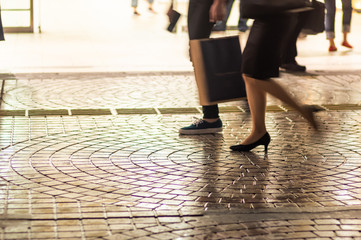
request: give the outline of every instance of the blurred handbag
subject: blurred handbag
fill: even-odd
[[[171,1],[171,4],[167,13],[168,18],[169,20],[169,24],[167,28],[168,31],[170,32],[174,32],[175,28],[176,25],[181,15],[180,13],[175,10],[174,9],[174,1]]]
[[[246,97],[246,92],[241,70],[242,58],[239,36],[233,36],[229,37],[226,37],[190,40],[190,49],[191,59],[194,67],[195,77],[198,89],[200,103],[202,106],[211,105],[223,102],[232,101]]]
[[[241,0],[241,16],[244,18],[260,18],[270,16],[287,12],[297,12],[311,10],[311,2],[308,0]]]
[[[313,9],[307,13],[307,19],[304,26],[302,30],[303,33],[313,35],[318,34],[324,32],[325,28],[325,5],[324,3],[319,1],[313,0],[312,3],[312,7]]]
[[[0,41],[5,40],[4,36],[4,32],[1,19],[1,7],[0,10]]]

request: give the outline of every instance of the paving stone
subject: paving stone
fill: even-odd
[[[326,109],[316,115],[321,122],[322,134],[315,134],[296,112],[271,97],[267,111],[266,124],[272,138],[268,156],[259,147],[248,153],[230,152],[229,146],[240,142],[250,131],[252,124],[244,101],[220,104],[224,133],[194,136],[180,136],[177,129],[189,124],[193,115],[200,115],[194,79],[190,73],[153,75],[149,89],[139,90],[147,82],[150,75],[103,74],[101,79],[90,79],[93,86],[89,87],[89,74],[79,75],[64,75],[49,79],[36,80],[36,75],[26,76],[6,85],[0,120],[0,235],[5,239],[70,239],[234,239],[240,236],[244,239],[333,239],[360,238],[361,195],[360,136],[360,74],[282,75],[283,83],[297,85],[290,92],[307,103],[314,103]],[[180,84],[186,84],[187,88],[179,89]],[[164,85],[172,80],[172,85]],[[350,84],[341,84],[343,80]]]

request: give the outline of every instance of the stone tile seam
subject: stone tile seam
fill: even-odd
[[[34,116],[57,115],[70,115],[68,116],[75,115],[126,115],[149,114],[195,114],[199,113],[198,107],[188,107],[186,108],[118,108],[84,109],[27,109],[23,110],[19,109],[15,110],[0,110],[0,116]],[[361,110],[361,105],[357,104],[331,104],[327,105],[314,105],[317,107],[325,111],[357,111]],[[220,113],[229,113],[233,112],[242,113],[248,113],[249,111],[236,106],[225,106],[223,107],[219,107]],[[280,105],[268,105],[266,111],[269,112],[282,112],[295,111],[288,107]]]
[[[234,222],[235,219],[243,219],[242,223],[243,222],[265,221],[278,220],[294,220],[317,219],[330,219],[345,218],[349,219],[357,217],[361,215],[361,209],[342,209],[344,210],[337,209],[325,211],[315,212],[307,212],[307,209],[308,208],[300,208],[298,212],[288,211],[286,209],[282,209],[276,208],[277,211],[272,212],[268,211],[264,212],[250,212],[241,214],[239,213],[222,213],[218,214],[205,212],[204,214],[184,214],[186,215],[168,214],[163,215],[158,213],[157,216],[144,215],[128,216],[112,216],[104,217],[106,216],[92,217],[69,217],[63,218],[51,217],[47,218],[19,217],[12,217],[0,216],[1,221],[25,221],[29,220],[36,221],[44,221],[55,220],[60,221],[83,220],[122,219],[130,219],[159,218],[179,217],[186,218],[200,217],[206,219],[214,219],[214,215],[215,216],[220,219],[225,219],[220,222]],[[301,211],[305,209],[306,211]]]
[[[223,215],[227,220],[225,221],[233,222],[237,219],[243,219],[243,222],[265,221],[278,220],[296,220],[319,219],[328,219],[351,218],[356,218],[361,215],[361,210],[337,210],[325,212],[307,212],[307,207],[306,209],[301,208],[299,212],[282,212],[284,211],[269,213],[256,213],[234,214],[219,214],[215,215],[209,214],[204,217],[212,219],[216,216],[222,218]],[[302,210],[306,210],[304,213]]]
[[[248,214],[262,214],[285,213],[305,213],[314,214],[335,212],[348,211],[361,211],[361,205],[352,205],[348,206],[344,206],[340,207],[341,206],[325,207],[296,207],[284,207],[272,208],[250,209],[244,209],[222,210],[213,210],[207,211],[207,215],[211,215],[216,214],[216,215],[223,214],[231,215]]]
[[[91,220],[112,219],[134,219],[155,218],[168,218],[173,217],[177,218],[182,217],[182,218],[195,217],[204,217],[204,215],[202,214],[190,214],[182,215],[178,214],[180,215],[163,215],[151,216],[147,215],[127,216],[112,216],[104,217],[106,216],[98,217],[73,217],[59,218],[55,217],[43,218],[23,217],[8,217],[10,218],[0,216],[0,221],[22,221],[26,220],[43,221],[55,220],[60,221],[67,221],[83,219],[84,220]]]

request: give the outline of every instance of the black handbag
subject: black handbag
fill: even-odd
[[[312,6],[310,0],[241,0],[241,16],[244,18],[252,18],[252,19],[265,17],[280,14],[287,12],[295,12],[311,10]]]
[[[1,7],[0,10],[0,41],[5,40],[4,35],[2,23],[1,18]]]
[[[239,39],[239,36],[232,36],[228,37],[224,37],[207,39],[190,40],[191,59],[194,67],[196,81],[198,89],[200,103],[202,106],[213,105],[213,104],[241,99],[246,97],[246,92],[241,70],[242,56]]]
[[[312,0],[312,5],[313,9],[307,13],[307,18],[304,26],[302,30],[303,33],[313,35],[318,34],[324,32],[325,28],[325,4],[322,2],[318,2],[320,1]]]
[[[169,24],[167,28],[168,31],[171,32],[175,32],[175,27],[181,15],[181,14],[173,9],[174,4],[174,0],[172,0],[168,12],[167,10],[167,15],[169,19]]]

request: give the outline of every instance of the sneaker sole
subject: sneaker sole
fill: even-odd
[[[186,130],[180,129],[179,132],[180,134],[189,135],[193,135],[206,134],[217,133],[222,131],[222,127],[220,128],[209,128],[205,129],[191,130]]]

